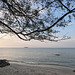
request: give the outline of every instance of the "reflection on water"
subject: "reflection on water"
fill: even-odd
[[[60,65],[71,66],[75,67],[75,48],[0,48],[0,59],[5,59],[10,60],[15,62],[15,61],[19,62],[28,63],[35,63],[39,64],[52,65]],[[56,54],[60,54],[60,56],[56,56]]]

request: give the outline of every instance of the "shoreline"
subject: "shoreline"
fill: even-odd
[[[55,63],[57,64],[53,63],[54,64],[49,63],[39,62],[25,62],[21,61],[23,62],[17,62],[19,61],[15,62],[15,61],[12,62],[8,61],[12,64],[16,64],[21,65],[34,66],[38,66],[49,67],[60,68],[64,68],[75,69],[75,67],[66,65],[62,65]]]
[[[61,67],[56,68],[58,67],[49,66],[45,65],[47,66],[43,65],[38,65],[40,66],[36,65],[23,64],[25,65],[21,64],[13,63],[10,63],[10,66],[5,66],[7,67],[0,68],[0,75],[11,75],[9,74],[14,75],[75,75],[75,72],[72,71],[75,69],[67,68],[63,67],[65,68]]]

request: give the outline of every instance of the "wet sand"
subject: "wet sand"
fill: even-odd
[[[7,67],[0,68],[0,75],[75,75],[75,72],[73,72],[73,69],[67,68],[63,68],[59,67],[59,68],[54,67],[50,66],[52,67],[48,66],[45,66],[41,65],[43,66],[39,65],[41,66],[33,65],[35,66],[31,65],[24,65],[11,63],[10,66],[5,66]]]

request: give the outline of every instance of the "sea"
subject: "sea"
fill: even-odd
[[[29,48],[25,47],[27,48],[0,48],[0,61],[2,59],[6,59],[10,62],[15,63],[19,63],[23,64],[26,63],[24,64],[38,65],[50,65],[61,66],[75,68],[75,48]]]

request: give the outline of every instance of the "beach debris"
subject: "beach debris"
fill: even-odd
[[[10,65],[10,63],[5,59],[1,60],[0,61],[0,67],[4,67]]]
[[[55,54],[56,56],[60,56],[60,54]]]
[[[72,71],[75,72],[75,70]]]

